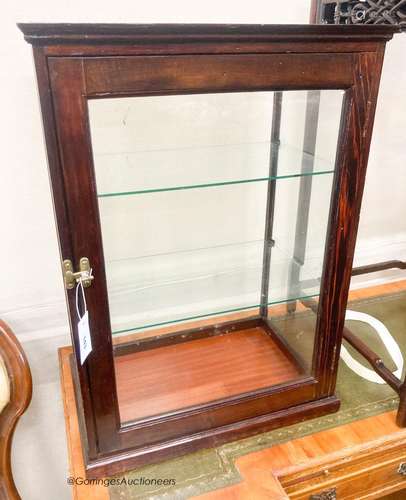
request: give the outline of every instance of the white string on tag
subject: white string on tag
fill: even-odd
[[[78,318],[79,322],[87,311],[87,306],[84,289],[81,277],[76,286],[76,310]],[[84,312],[83,316],[81,316],[79,308],[79,288],[81,289],[82,295],[83,304],[84,308]]]
[[[79,320],[81,320],[84,315],[86,314],[87,310],[87,306],[84,288],[83,286],[82,277],[80,277],[77,282],[75,295],[76,309],[77,315]],[[79,293],[79,288],[81,289],[84,308],[84,312],[83,316],[80,315],[79,304],[79,296],[78,291]],[[89,276],[92,276],[92,269],[90,269],[89,274]]]

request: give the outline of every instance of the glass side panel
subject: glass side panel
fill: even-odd
[[[333,174],[312,178],[310,199],[305,199],[304,193],[308,187],[307,178],[291,179],[282,183],[277,183],[275,201],[277,207],[273,229],[273,238],[275,245],[271,250],[268,290],[269,315],[272,326],[301,360],[306,369],[310,371],[312,360],[315,329],[322,272],[333,176]],[[281,303],[284,298],[287,303],[284,308],[274,306],[276,296]],[[282,261],[274,251],[278,246],[285,257]]]
[[[105,99],[88,101],[112,330],[116,344],[125,343],[125,349],[114,351],[121,420],[126,422],[187,409],[193,406],[292,381],[310,373],[317,309],[343,95],[343,91],[330,90],[319,92],[257,92]],[[221,323],[254,318],[254,323],[240,323],[224,330]],[[313,142],[308,134],[311,129],[318,132]]]
[[[319,155],[330,159],[333,163],[336,155],[343,96],[342,92],[311,91],[306,95],[307,108],[306,112],[307,124],[304,128],[306,133],[301,138],[300,127],[306,118],[299,118],[297,128],[293,127],[295,108],[283,95],[282,106],[281,139],[303,141],[303,147],[309,154],[303,156],[301,166],[306,175],[280,182],[275,182],[274,200],[275,206],[274,221],[272,229],[272,239],[287,257],[284,261],[280,262],[271,249],[268,284],[267,290],[269,307],[268,312],[271,326],[300,361],[308,372],[311,368],[320,288],[329,216],[333,178],[333,174],[316,177],[307,174],[316,169],[315,157]],[[279,297],[284,296],[287,303],[285,308],[273,306],[275,294]],[[282,289],[278,290],[281,283]]]

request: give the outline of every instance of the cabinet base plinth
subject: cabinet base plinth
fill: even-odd
[[[95,460],[88,460],[86,464],[86,475],[90,478],[101,478],[119,474],[146,465],[162,461],[206,448],[214,447],[229,442],[247,437],[277,428],[338,411],[341,402],[336,396],[322,399],[295,406],[290,408],[246,420],[230,425],[205,431],[200,433],[138,449],[132,449],[125,452],[120,452]]]

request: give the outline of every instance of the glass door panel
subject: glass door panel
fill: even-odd
[[[113,340],[119,347],[114,351],[121,420],[126,422],[189,409],[195,406],[262,390],[310,375],[315,322],[322,270],[343,92],[330,90],[319,92],[257,92],[141,97],[91,100],[89,110]],[[314,144],[305,137],[306,121],[320,101],[321,126]],[[280,126],[275,126],[275,116],[280,118]]]
[[[266,201],[266,182],[253,185],[222,186],[209,190],[201,190],[157,193],[126,198],[103,199],[99,201],[103,232],[104,251],[108,284],[112,333],[116,335],[177,322],[183,322],[221,313],[234,312],[259,307],[263,242],[263,232]]]

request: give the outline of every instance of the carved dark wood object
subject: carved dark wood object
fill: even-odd
[[[400,27],[404,30],[406,29],[406,0],[316,0],[316,22],[328,24],[381,24],[396,25]]]

